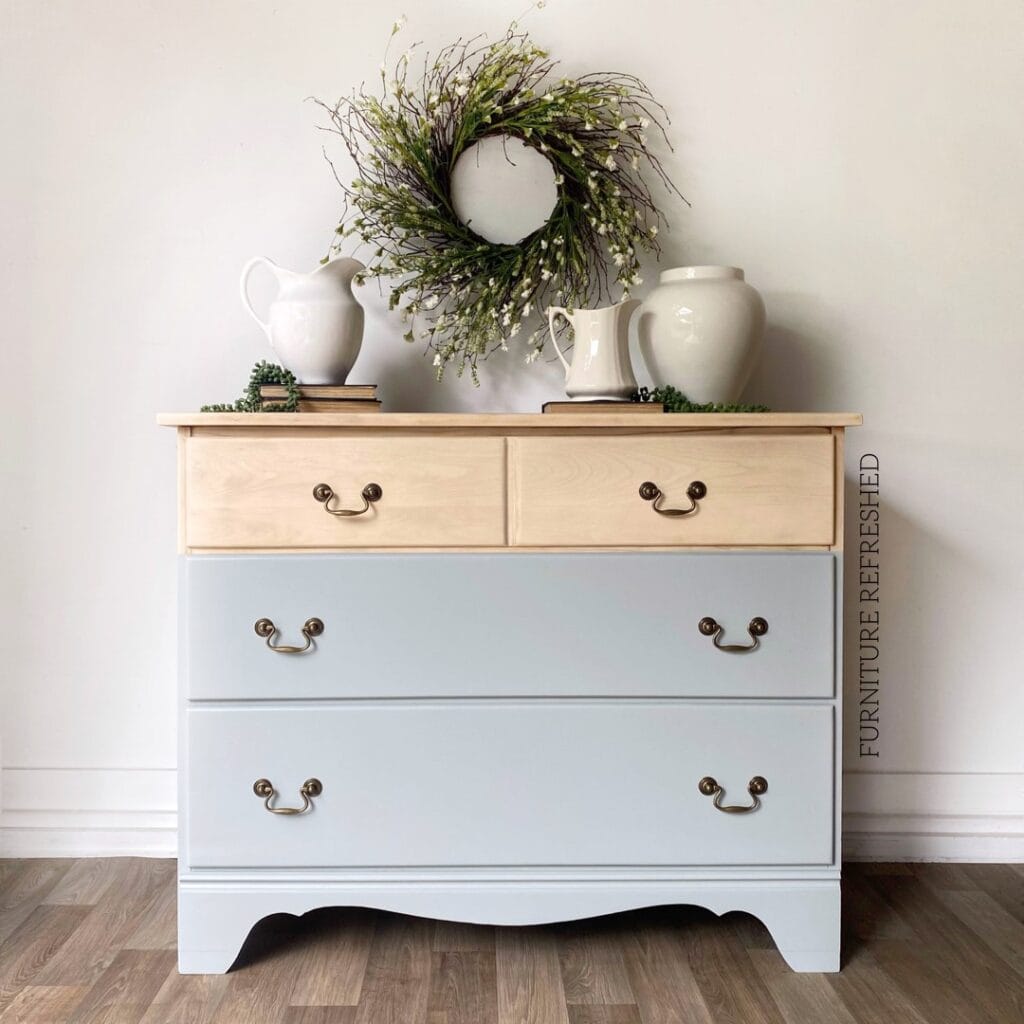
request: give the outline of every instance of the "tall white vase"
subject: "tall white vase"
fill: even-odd
[[[743,269],[720,266],[680,267],[662,272],[658,284],[644,301],[638,323],[641,354],[656,386],[673,385],[694,402],[736,402],[757,361],[765,324],[765,305],[759,293],[745,281]]]

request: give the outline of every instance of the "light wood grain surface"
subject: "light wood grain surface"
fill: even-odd
[[[657,416],[647,413],[598,414],[414,413],[363,414],[309,413],[186,413],[162,413],[156,418],[159,425],[205,427],[226,426],[267,427],[351,427],[371,430],[434,429],[513,430],[555,430],[576,432],[608,427],[625,427],[644,432],[693,429],[804,427],[830,428],[861,425],[863,416],[853,413],[805,412],[668,414]]]
[[[0,861],[0,1024],[535,1024],[1015,1024],[1024,1019],[1024,865],[846,865],[844,883],[844,954],[841,974],[794,974],[785,965],[764,928],[747,914],[720,917],[693,907],[658,908],[568,924],[522,929],[474,927],[355,909],[323,909],[299,919],[282,915],[266,919],[253,930],[229,975],[178,975],[174,946],[174,861],[116,859]]]
[[[610,545],[749,545],[753,546],[826,545],[834,543],[834,440],[829,432],[767,435],[509,438],[510,544],[545,546]],[[653,482],[663,492],[665,507],[686,510],[692,505],[686,491],[693,481],[705,483],[707,492],[693,513],[678,518],[661,515],[638,492],[644,481]]]
[[[708,547],[828,547],[841,545],[841,478],[842,428],[698,431],[667,434],[551,434],[524,436],[478,432],[354,433],[276,428],[196,430],[185,426],[179,430],[179,550],[188,552],[293,550],[396,549]],[[640,485],[649,480],[664,492],[664,506],[688,507],[688,484],[699,479],[708,490],[695,513],[678,519],[660,515],[639,494]],[[335,490],[332,508],[360,509],[362,487],[376,482],[384,495],[362,515],[337,518],[313,498],[313,488],[322,482]]]
[[[189,547],[247,548],[286,547],[449,546],[499,545],[505,543],[505,444],[500,437],[341,437],[326,439],[296,435],[262,439],[238,431],[234,436],[190,437],[186,446],[186,542]],[[324,482],[336,493],[329,507],[357,510],[364,506],[360,491],[369,483],[378,483],[384,494],[363,514],[350,517],[333,516],[313,496],[313,489]]]

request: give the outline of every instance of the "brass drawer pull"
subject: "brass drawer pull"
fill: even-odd
[[[654,483],[649,481],[642,483],[639,489],[639,495],[645,501],[652,502],[654,511],[661,515],[671,517],[681,517],[694,513],[698,507],[697,502],[706,496],[708,487],[701,481],[697,480],[690,483],[686,492],[691,501],[690,507],[685,509],[663,508],[660,503],[664,497],[663,491]]]
[[[712,617],[703,617],[698,624],[699,633],[706,636],[713,636],[714,646],[723,651],[737,653],[743,653],[756,650],[760,645],[760,637],[768,632],[768,623],[764,618],[756,617],[749,622],[747,629],[753,642],[749,644],[724,644],[720,642],[725,629]]]
[[[301,808],[287,807],[271,807],[271,801],[277,794],[272,784],[269,780],[262,778],[253,783],[253,791],[257,796],[264,799],[265,809],[274,814],[283,815],[296,815],[304,813],[312,808],[312,799],[321,795],[323,787],[319,779],[313,778],[307,779],[300,789],[300,794],[303,800],[303,804]]]
[[[278,631],[274,623],[269,618],[262,618],[256,621],[254,628],[256,634],[266,639],[267,646],[276,653],[299,654],[306,652],[311,648],[314,638],[320,636],[324,631],[324,623],[318,618],[313,617],[307,620],[304,624],[301,631],[306,640],[305,645],[301,647],[286,645],[274,645],[273,640]]]
[[[724,805],[720,802],[724,795],[724,790],[713,777],[708,776],[701,779],[697,786],[702,795],[714,797],[713,806],[723,812],[732,814],[753,812],[761,805],[759,797],[767,791],[768,785],[766,779],[760,776],[753,777],[748,784],[747,789],[753,800],[752,804],[744,806],[740,805]]]
[[[362,508],[354,510],[339,508],[330,508],[329,503],[336,495],[331,486],[325,483],[320,483],[313,488],[313,496],[317,502],[322,503],[329,514],[339,517],[353,517],[361,515],[368,511],[371,505],[382,497],[382,488],[378,483],[370,482],[362,489],[361,494],[364,504]]]

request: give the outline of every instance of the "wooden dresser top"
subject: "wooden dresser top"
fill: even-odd
[[[655,414],[649,413],[596,414],[422,413],[206,413],[162,413],[157,418],[160,425],[178,427],[239,427],[356,428],[386,431],[390,429],[435,431],[440,430],[473,431],[529,432],[533,430],[567,432],[605,428],[645,432],[744,428],[765,429],[850,427],[862,424],[861,414],[820,412]]]

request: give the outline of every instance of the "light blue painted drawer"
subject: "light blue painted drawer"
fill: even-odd
[[[189,867],[305,867],[483,865],[827,865],[833,862],[834,711],[830,705],[625,701],[551,701],[367,702],[325,706],[192,707],[188,710],[187,859]],[[751,806],[748,784],[757,775],[768,781],[758,809],[748,813],[724,813],[697,786],[708,775],[724,787],[724,806]],[[264,778],[276,789],[270,806],[301,808],[300,788],[311,777],[323,784],[306,814],[271,814],[252,786]]]
[[[830,553],[617,553],[377,554],[193,557],[184,559],[187,694],[191,700],[307,698],[563,696],[833,697],[835,672],[835,559]],[[253,630],[257,620],[270,619],[278,631],[269,638],[275,645],[302,646],[302,625],[315,616],[325,627],[305,653],[277,653]],[[755,651],[723,652],[697,626],[707,616],[725,628],[720,643],[751,645],[748,624],[757,616],[769,624]]]

